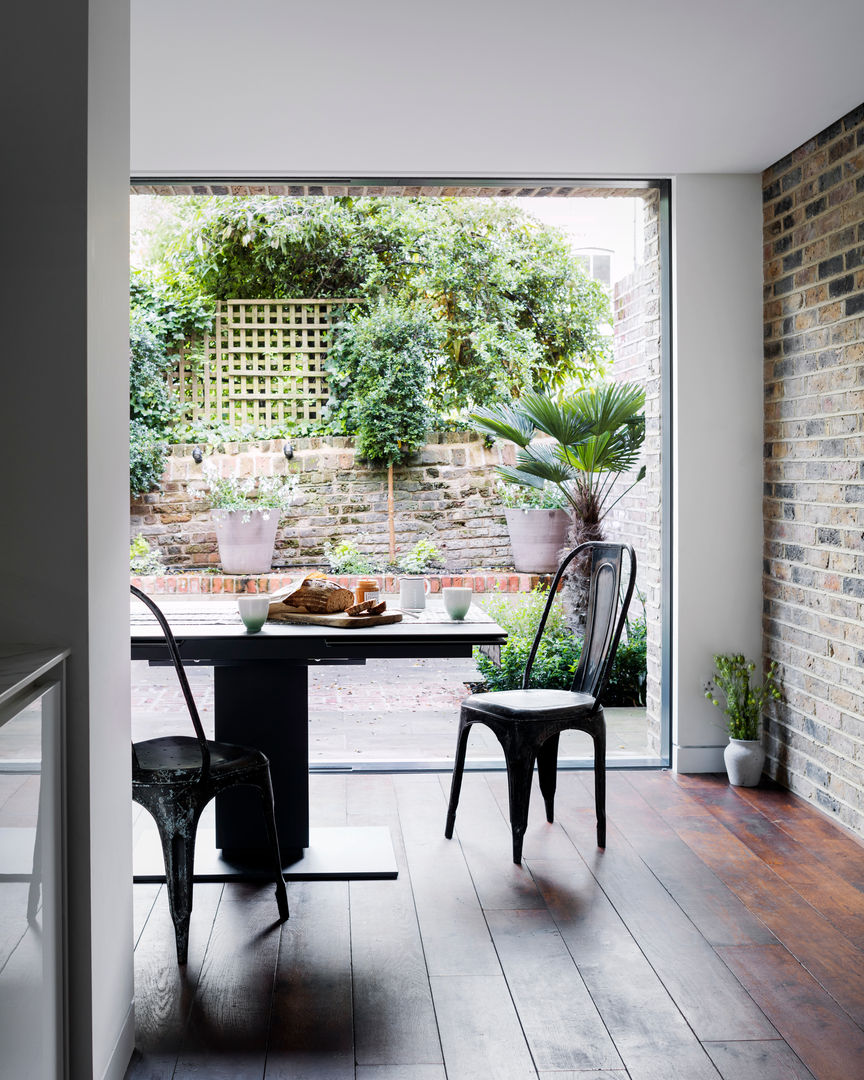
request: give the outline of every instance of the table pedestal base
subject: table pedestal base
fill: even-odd
[[[302,859],[285,865],[283,871],[286,881],[338,880],[375,880],[397,878],[398,871],[389,829],[385,827],[350,827],[310,828],[310,844]],[[212,829],[199,828],[196,842],[194,882],[252,881],[272,879],[272,871],[265,865],[252,865],[228,861],[215,846],[215,836]],[[155,826],[142,831],[133,850],[133,879],[136,883],[163,882],[165,878],[162,850]]]

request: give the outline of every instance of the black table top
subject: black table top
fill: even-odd
[[[432,598],[425,610],[415,615],[406,613],[402,622],[359,629],[346,629],[304,624],[267,623],[259,633],[249,634],[240,619],[235,601],[211,601],[196,603],[187,601],[159,602],[174,632],[183,660],[238,662],[294,659],[309,662],[337,662],[341,659],[362,658],[442,657],[467,656],[474,645],[500,645],[506,641],[506,632],[474,604],[463,622],[451,620],[444,610],[442,601]],[[133,601],[131,612],[132,659],[165,659],[167,654],[158,624],[138,601]]]

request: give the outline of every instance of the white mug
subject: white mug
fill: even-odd
[[[443,600],[445,609],[452,620],[459,621],[464,619],[470,608],[473,596],[473,590],[469,587],[451,587],[442,587]]]
[[[266,595],[244,595],[237,598],[239,614],[249,633],[259,632],[267,618],[269,611],[270,598]]]
[[[399,578],[399,587],[400,607],[404,610],[421,610],[425,608],[425,597],[429,590],[429,583],[427,578],[419,576]]]

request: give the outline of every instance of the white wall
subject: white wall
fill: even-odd
[[[73,1080],[122,1076],[131,1051],[132,960],[127,527],[128,306],[127,233],[128,149],[128,8],[121,0],[69,0],[46,11],[43,5],[15,5],[4,24],[3,101],[13,105],[4,119],[4,166],[0,173],[0,196],[5,210],[2,255],[3,393],[0,397],[0,458],[3,462],[4,511],[0,542],[0,640],[70,645],[66,786],[68,812],[69,1014]]]
[[[761,656],[762,456],[763,405],[761,293],[762,280],[761,187],[758,175],[730,176],[683,175],[673,180],[673,441],[673,749],[673,765],[679,772],[723,771],[722,748],[728,741],[717,710],[704,697],[704,684],[711,674],[714,653],[742,652],[758,662]]]

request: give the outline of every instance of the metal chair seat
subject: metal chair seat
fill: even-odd
[[[606,847],[605,786],[606,726],[601,700],[607,676],[619,642],[635,584],[636,560],[631,546],[588,541],[571,551],[562,561],[550,587],[549,596],[527,661],[521,689],[474,694],[462,703],[444,837],[452,838],[460,793],[470,728],[477,722],[489,728],[502,746],[507,769],[513,861],[520,864],[535,764],[549,822],[554,821],[554,800],[557,778],[557,756],[560,733],[565,730],[582,730],[591,736],[594,747],[595,801],[598,847]],[[529,687],[531,670],[562,575],[572,560],[591,552],[590,582],[585,632],[571,691]],[[620,597],[624,551],[629,557],[629,575],[625,595]]]
[[[135,743],[137,766],[133,766],[133,783],[175,783],[184,779],[197,782],[200,776],[201,764],[201,751],[197,738],[183,736],[167,736]],[[227,774],[236,775],[245,770],[253,771],[268,765],[267,757],[258,749],[211,741],[207,741],[210,754],[210,776],[215,777]]]
[[[552,689],[531,688],[525,689],[474,694],[462,703],[463,709],[520,720],[532,721],[554,719],[575,719],[579,716],[590,714],[595,708],[595,698],[589,694]]]

